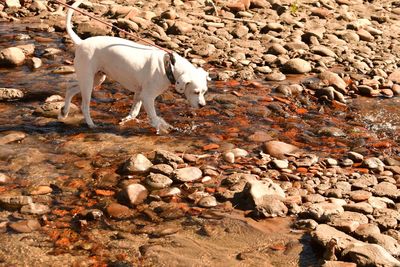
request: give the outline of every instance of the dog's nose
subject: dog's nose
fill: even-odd
[[[203,107],[207,104],[204,102],[199,102],[199,106],[202,107]]]

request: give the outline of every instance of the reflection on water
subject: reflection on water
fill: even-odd
[[[381,138],[391,138],[399,144],[400,144],[400,138],[398,134],[400,127],[400,113],[399,108],[400,102],[400,98],[390,98],[392,99],[380,98],[382,99],[374,98],[359,97],[353,101],[352,105],[357,111],[356,117],[364,124],[366,128],[375,133]]]

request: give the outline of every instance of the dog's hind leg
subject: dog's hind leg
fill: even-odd
[[[60,109],[60,112],[58,116],[58,119],[63,119],[67,117],[69,112],[70,106],[71,101],[74,96],[80,91],[79,86],[76,85],[68,89],[67,89],[66,93],[64,106]]]
[[[87,124],[90,128],[95,128],[96,126],[91,118],[90,113],[90,106],[91,96],[93,88],[94,80],[95,73],[88,73],[87,71],[84,73],[78,73],[77,71],[77,76],[78,80],[81,91],[81,95],[82,99],[81,108],[84,118]],[[80,77],[78,77],[79,74]]]
[[[122,119],[121,120],[119,124],[122,125],[129,121],[136,119],[140,111],[141,105],[142,107],[142,102],[137,95],[139,93],[135,93],[132,106],[130,111],[128,115]]]

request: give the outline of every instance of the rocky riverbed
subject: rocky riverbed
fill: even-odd
[[[133,95],[109,79],[93,93],[92,116],[101,127],[89,130],[83,122],[77,96],[70,118],[61,122],[56,118],[63,101],[64,89],[74,85],[73,46],[65,33],[65,9],[54,2],[38,0],[6,0],[0,3],[0,197],[0,265],[5,266],[352,266],[400,266],[400,214],[398,180],[400,176],[399,115],[400,74],[399,65],[400,4],[396,1],[349,1],[345,0],[295,1],[278,0],[220,1],[167,1],[93,0],[81,4],[82,9],[147,40],[175,51],[208,70],[213,78],[207,98],[208,106],[193,111],[181,96],[170,90],[156,100],[159,113],[178,129],[166,135],[156,135],[144,114],[140,114],[139,121],[118,125],[119,119],[127,115]],[[134,39],[75,12],[73,21],[80,36],[111,35]]]

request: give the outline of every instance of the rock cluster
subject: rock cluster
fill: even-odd
[[[342,102],[355,94],[391,97],[400,93],[398,62],[399,64],[398,38],[400,31],[394,25],[399,16],[396,3],[371,3],[360,1],[311,1],[303,3],[288,1],[266,1],[248,1],[252,4],[242,6],[242,1],[226,3],[218,1],[212,5],[208,2],[175,3],[171,7],[164,2],[157,3],[149,2],[133,5],[128,1],[100,3],[85,2],[81,8],[91,11],[106,21],[133,33],[139,37],[146,37],[156,44],[175,51],[188,57],[194,64],[201,65],[206,63],[219,67],[229,67],[229,71],[222,71],[214,75],[216,80],[262,78],[276,81],[285,80],[288,73],[314,73],[319,74],[316,78],[304,82],[303,86],[311,93],[324,100],[336,100]],[[34,30],[65,31],[65,25],[59,22],[64,13],[57,4],[44,1],[22,2],[15,0],[2,6],[1,18],[18,18],[22,12],[25,16],[33,16],[39,13],[43,18],[47,18],[48,24],[43,24]],[[86,17],[77,14],[75,18],[76,30],[83,38],[99,35],[122,35],[118,31],[96,21],[88,22]],[[31,58],[33,53],[20,46],[6,48],[0,51],[0,66],[17,66],[25,63],[26,57]],[[55,70],[56,73],[69,73],[75,71],[66,65],[67,70]],[[32,58],[31,66],[39,67],[38,58]],[[47,51],[42,56],[47,57],[54,56],[55,51]],[[341,69],[333,73],[329,69],[341,65]]]

